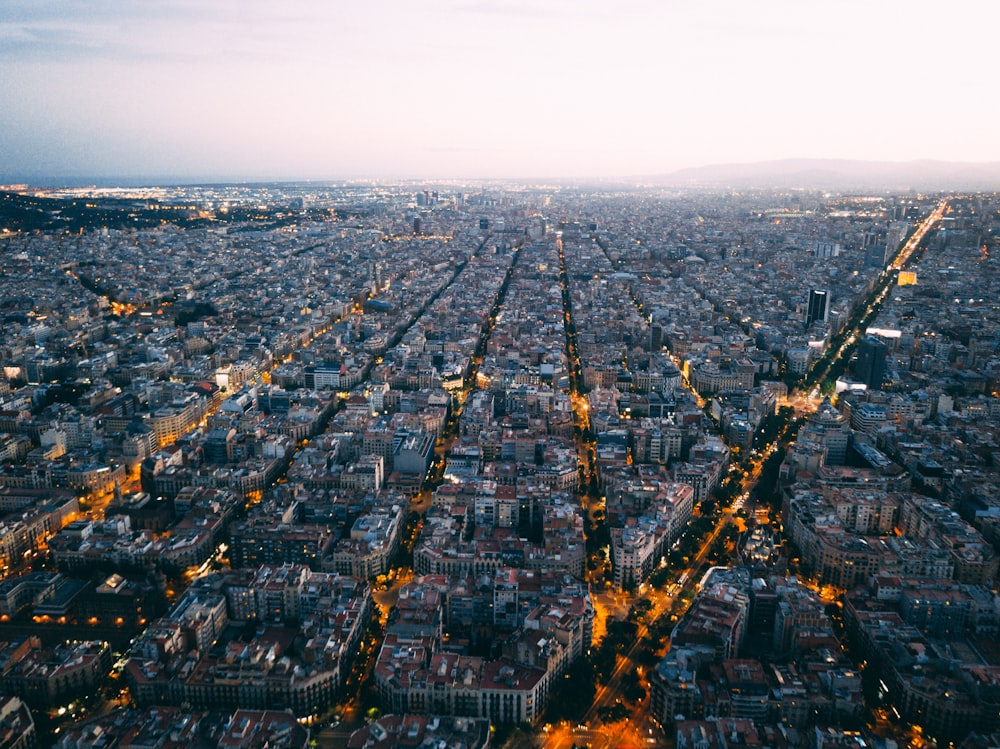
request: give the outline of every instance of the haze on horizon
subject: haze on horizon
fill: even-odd
[[[300,0],[283,4],[268,0],[3,0],[0,14],[0,182],[69,178],[245,179],[432,178],[600,178],[663,173],[684,167],[798,157],[890,160],[1000,161],[1000,102],[994,94],[993,34],[1000,20],[1000,4],[964,0],[943,4],[914,0],[767,1],[581,0]]]

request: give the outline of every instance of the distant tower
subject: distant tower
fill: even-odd
[[[826,322],[828,319],[830,302],[828,290],[811,289],[808,294],[806,328],[810,327],[814,322],[819,321]]]
[[[879,268],[884,270],[898,244],[894,245],[889,241],[884,231],[869,231],[864,234],[862,245],[865,252],[865,266],[873,268]]]
[[[664,346],[664,327],[660,324],[655,323],[650,325],[650,351],[658,351]]]
[[[882,383],[885,377],[887,366],[887,354],[888,348],[884,342],[873,336],[867,336],[858,343],[857,359],[854,364],[855,375],[866,384],[869,389],[881,389]]]
[[[888,264],[891,256],[889,245],[885,244],[870,244],[865,249],[865,266],[871,268],[879,268],[884,270]]]

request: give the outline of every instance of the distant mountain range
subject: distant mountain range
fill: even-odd
[[[1000,190],[1000,162],[967,163],[926,160],[895,162],[825,159],[787,159],[743,164],[723,164],[683,169],[672,173],[633,178],[636,182],[666,186],[719,188],[726,187],[741,189],[756,188],[848,190],[852,189],[927,190]]]

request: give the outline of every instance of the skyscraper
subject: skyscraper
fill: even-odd
[[[886,373],[887,347],[885,343],[877,338],[869,335],[859,342],[856,359],[854,363],[854,371],[857,378],[866,384],[869,389],[880,389]]]
[[[827,290],[811,289],[808,294],[806,328],[810,327],[816,321],[827,321],[829,312],[829,293]]]
[[[873,243],[865,247],[865,267],[885,269],[888,264],[890,256],[889,245],[882,243]]]

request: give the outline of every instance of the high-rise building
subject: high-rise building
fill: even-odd
[[[862,243],[865,254],[865,267],[885,269],[898,247],[901,240],[896,238],[895,234],[890,238],[885,230],[865,232]]]
[[[873,336],[867,336],[858,343],[857,357],[854,363],[854,371],[857,378],[866,384],[869,389],[880,389],[886,373],[887,347],[885,343]]]
[[[865,266],[871,268],[878,268],[885,269],[891,257],[888,244],[883,244],[873,243],[865,247]]]
[[[650,351],[659,351],[663,347],[665,338],[664,333],[664,327],[660,324],[655,323],[650,325],[650,343],[649,345]]]
[[[806,326],[807,328],[817,321],[827,321],[829,313],[830,301],[828,290],[812,289],[809,292],[807,302],[807,313]]]

